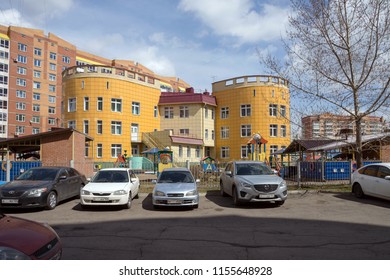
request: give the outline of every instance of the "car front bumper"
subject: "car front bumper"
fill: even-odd
[[[89,206],[98,205],[123,205],[127,204],[128,200],[128,194],[124,195],[117,195],[103,196],[85,195],[81,195],[80,198],[80,203],[83,205],[91,205]]]
[[[176,197],[158,196],[154,196],[152,197],[153,205],[160,206],[195,206],[199,204],[199,195],[195,195],[197,196],[190,196]]]

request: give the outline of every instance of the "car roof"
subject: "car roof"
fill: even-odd
[[[117,167],[119,168],[103,168],[98,171],[127,171],[132,169],[128,168],[122,167],[123,168]]]
[[[171,168],[167,168],[163,169],[163,171],[161,172],[168,171],[184,171],[189,172],[190,170],[186,168],[182,167],[173,167]]]
[[[361,168],[372,165],[385,166],[390,168],[390,162],[380,162],[376,163],[371,163],[361,167]]]
[[[237,164],[249,164],[247,163],[256,164],[266,164],[266,163],[258,161],[232,161],[232,163]]]

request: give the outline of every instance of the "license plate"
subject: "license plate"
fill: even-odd
[[[182,201],[180,200],[168,200],[167,203],[170,204],[182,204]]]
[[[19,203],[18,199],[2,199],[2,203],[7,204],[17,204]]]
[[[110,199],[107,197],[96,197],[92,199],[95,201],[107,201]]]
[[[259,198],[274,198],[274,195],[272,194],[261,194],[260,193]]]

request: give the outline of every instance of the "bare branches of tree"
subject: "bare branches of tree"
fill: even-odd
[[[293,11],[289,19],[289,26],[287,32],[287,36],[283,41],[288,59],[283,63],[270,54],[261,57],[261,61],[272,73],[289,80],[292,93],[312,105],[326,106],[334,111],[342,112],[352,117],[356,125],[356,140],[355,153],[358,166],[362,164],[361,120],[365,116],[375,113],[389,104],[390,94],[390,1],[386,0],[291,0]]]

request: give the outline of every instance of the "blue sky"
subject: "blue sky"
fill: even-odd
[[[256,50],[267,51],[283,56],[283,52],[280,39],[287,25],[289,10],[289,0],[127,0],[112,0],[108,1],[94,0],[3,0],[0,5],[0,24],[21,26],[39,29],[52,33],[75,45],[80,49],[110,59],[126,59],[139,62],[158,74],[179,77],[193,86],[196,91],[211,90],[212,82],[245,75],[266,74],[259,64]]]

